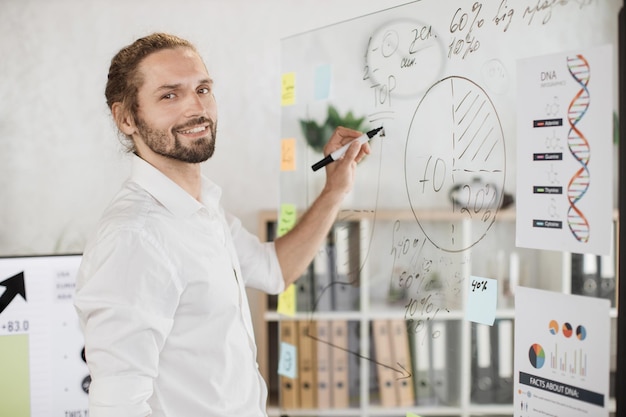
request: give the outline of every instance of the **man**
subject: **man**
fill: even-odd
[[[245,286],[276,294],[299,277],[314,256],[336,218],[343,196],[351,189],[357,161],[370,151],[368,145],[352,144],[342,159],[326,167],[327,180],[322,192],[292,230],[272,243],[263,243],[242,228],[240,221],[220,207],[220,188],[202,176],[200,164],[214,154],[217,125],[216,103],[212,91],[213,82],[197,50],[188,41],[166,34],[152,34],[124,48],[112,59],[105,95],[117,127],[126,138],[133,154],[131,175],[104,214],[95,237],[86,248],[78,277],[75,305],[85,334],[86,356],[92,379],[90,390],[90,417],[142,417],[149,416],[201,417],[265,416],[267,389],[256,364],[256,350]],[[338,127],[324,150],[327,154],[358,137],[361,132]]]

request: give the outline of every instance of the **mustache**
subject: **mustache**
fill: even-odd
[[[199,125],[207,124],[212,132],[214,129],[214,124],[215,124],[213,120],[203,116],[198,117],[198,118],[190,120],[183,124],[174,127],[172,130],[175,131],[186,130],[184,129],[192,128]]]

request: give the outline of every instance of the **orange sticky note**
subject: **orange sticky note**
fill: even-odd
[[[296,93],[295,76],[295,72],[282,74],[281,102],[281,106],[287,106],[295,104]]]
[[[296,171],[296,138],[289,138],[287,139],[283,139],[281,145],[281,171]]]

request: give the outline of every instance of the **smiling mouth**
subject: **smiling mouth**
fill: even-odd
[[[208,126],[199,126],[194,128],[186,130],[179,130],[178,133],[185,134],[194,134],[206,131],[207,129],[208,131]]]

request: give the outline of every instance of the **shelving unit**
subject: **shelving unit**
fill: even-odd
[[[407,298],[389,302],[380,279],[380,268],[389,262],[389,255],[376,248],[366,248],[371,251],[377,250],[376,256],[363,255],[364,247],[360,246],[359,304],[358,309],[347,311],[298,311],[293,318],[276,313],[276,297],[260,296],[262,322],[256,329],[259,342],[259,364],[270,389],[269,416],[406,416],[407,411],[423,416],[505,416],[513,414],[512,388],[510,384],[510,398],[504,396],[497,404],[475,396],[481,388],[472,372],[477,362],[476,335],[490,332],[490,327],[466,321],[464,315],[465,284],[450,304],[456,307],[434,317],[423,317],[428,324],[443,323],[448,329],[445,363],[452,394],[449,401],[432,404],[423,403],[418,387],[412,406],[380,406],[378,389],[373,384],[381,365],[375,362],[371,325],[376,320],[409,319],[405,305],[409,302]],[[362,337],[358,340],[358,351],[350,354],[358,356],[360,385],[357,398],[352,398],[350,408],[330,409],[285,409],[280,406],[280,390],[277,372],[280,335],[278,329],[281,322],[291,320],[314,323],[321,320],[338,321],[346,320],[357,326]],[[502,266],[494,261],[497,250],[503,250],[507,259],[514,250],[519,261],[517,284],[561,292],[570,291],[571,263],[570,254],[514,248],[514,216],[512,209],[500,212],[488,236],[471,248],[456,255],[466,284],[469,274],[488,277],[502,275]],[[398,223],[410,225],[415,223],[413,212],[386,211],[376,213],[375,220],[372,213],[344,213],[339,223],[348,221],[371,229],[371,221],[384,229]],[[510,323],[510,338],[505,347],[510,359],[510,379],[513,375],[513,329],[514,313],[511,295],[500,294],[494,329],[500,321]],[[262,212],[259,221],[260,236],[272,239],[277,216],[275,212]],[[434,210],[420,213],[420,221],[439,222],[457,221]],[[414,356],[411,370],[414,387],[419,384]],[[420,345],[415,348],[416,336],[412,335],[412,355],[421,350]],[[498,278],[504,283],[508,281],[508,271]],[[499,360],[494,352],[490,361]],[[612,310],[614,326],[616,313]],[[537,279],[540,270],[542,279]],[[366,232],[361,241],[368,237]],[[613,399],[611,407],[615,407]]]

